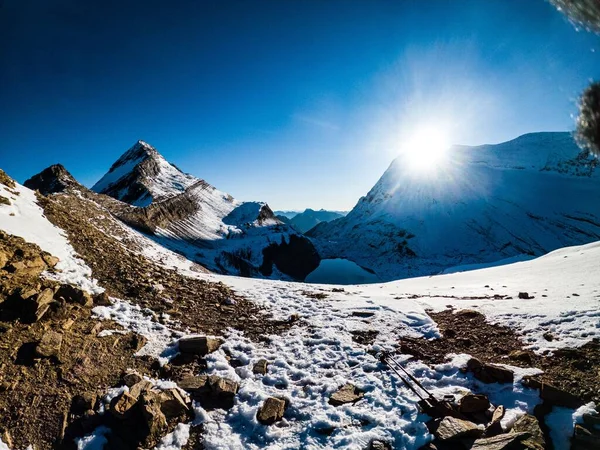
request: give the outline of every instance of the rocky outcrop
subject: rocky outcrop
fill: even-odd
[[[41,194],[46,195],[62,192],[69,187],[81,186],[61,164],[55,164],[45,169],[41,172],[25,181],[24,185],[30,189],[34,190],[38,190]]]

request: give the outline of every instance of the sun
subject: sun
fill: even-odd
[[[422,172],[432,171],[436,169],[445,162],[450,145],[447,135],[443,130],[432,126],[426,126],[415,130],[408,140],[403,143],[402,152],[411,170]]]

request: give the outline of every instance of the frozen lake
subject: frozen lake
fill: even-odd
[[[305,282],[319,284],[340,284],[342,285],[376,283],[380,281],[377,275],[368,271],[351,261],[344,259],[325,259],[320,262],[318,267],[306,277]]]

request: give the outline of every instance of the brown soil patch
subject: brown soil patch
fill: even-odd
[[[448,353],[464,353],[469,354],[485,362],[507,364],[519,367],[534,367],[542,369],[545,373],[539,377],[543,381],[578,396],[585,401],[600,401],[600,341],[594,340],[579,348],[558,350],[551,356],[540,356],[524,349],[524,344],[514,330],[503,326],[489,324],[483,315],[477,311],[448,309],[437,313],[429,312],[429,314],[438,325],[443,338],[431,340],[410,338],[402,338],[399,350],[403,353],[410,354],[427,363],[434,364],[444,362]]]

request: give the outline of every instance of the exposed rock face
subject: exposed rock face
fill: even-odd
[[[150,235],[162,245],[181,254],[213,271],[244,276],[270,276],[276,267],[278,271],[292,278],[300,280],[317,267],[320,259],[311,241],[277,219],[267,204],[256,202],[239,202],[229,195],[218,190],[205,181],[184,173],[166,160],[149,144],[139,141],[116,161],[105,176],[90,191],[82,186],[60,165],[51,166],[28,180],[25,185],[45,195],[57,193],[80,196],[106,208],[110,214],[131,227]]]
[[[62,192],[69,187],[74,186],[79,186],[79,184],[65,168],[60,164],[55,164],[45,169],[41,172],[25,181],[24,185],[33,190],[37,190],[44,195]]]
[[[181,192],[195,181],[194,177],[185,174],[164,159],[155,148],[145,142],[140,140],[126,152],[112,165],[107,174],[92,187],[93,191],[111,196],[127,203],[139,206],[147,206],[153,201],[159,199],[163,196],[170,196],[174,193]],[[156,181],[162,174],[165,182],[158,185]]]
[[[16,187],[15,181],[7,175],[4,171],[0,169],[0,183],[12,189]]]

